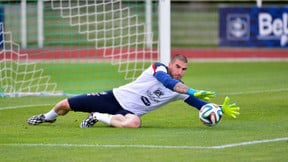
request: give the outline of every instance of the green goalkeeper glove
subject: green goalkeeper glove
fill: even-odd
[[[212,91],[199,90],[195,90],[191,88],[189,88],[187,93],[190,95],[194,96],[200,99],[202,99],[206,101],[209,101],[211,97],[212,98],[216,96],[216,93]]]
[[[224,100],[222,107],[221,105],[222,109],[222,112],[228,116],[233,117],[231,118],[236,118],[237,116],[235,115],[240,115],[239,110],[240,110],[240,106],[239,108],[236,104],[237,103],[229,104],[230,99],[227,95]]]

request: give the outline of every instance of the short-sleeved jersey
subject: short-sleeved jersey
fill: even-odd
[[[113,89],[114,96],[122,107],[127,110],[130,111],[139,116],[141,116],[166,104],[172,101],[183,99],[182,100],[186,99],[190,96],[186,94],[182,94],[172,91],[171,89],[167,88],[158,80],[153,75],[158,71],[162,71],[168,74],[168,69],[166,65],[159,63],[154,63],[147,69],[134,81],[122,86]]]

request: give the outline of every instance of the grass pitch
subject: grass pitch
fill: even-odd
[[[288,124],[287,120],[288,108],[288,77],[287,73],[288,67],[288,62],[251,62],[217,63],[207,63],[191,62],[183,81],[195,89],[209,89],[217,92],[217,97],[211,101],[221,105],[225,96],[230,96],[232,102],[237,102],[241,109],[241,115],[235,120],[224,116],[221,122],[215,127],[204,126],[198,119],[198,111],[179,101],[172,103],[144,116],[142,120],[142,128],[136,129],[124,129],[112,128],[100,123],[89,129],[78,128],[80,123],[88,114],[70,112],[67,116],[58,118],[56,123],[33,126],[27,125],[26,120],[33,115],[49,111],[53,105],[64,97],[36,97],[0,98],[0,161],[87,161],[151,161],[190,161],[279,161],[288,161]]]

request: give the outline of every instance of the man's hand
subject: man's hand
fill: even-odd
[[[236,104],[237,103],[229,104],[230,99],[227,95],[224,100],[222,107],[221,105],[222,109],[222,112],[228,116],[233,117],[231,118],[236,118],[238,114],[239,115],[240,115],[239,110],[240,110],[240,106],[239,108]]]
[[[210,99],[211,98],[216,97],[216,93],[212,91],[209,91],[199,90],[195,92],[194,95],[196,97],[202,99],[206,101],[209,101]]]
[[[188,94],[191,95],[192,95],[198,98],[203,100],[208,101],[210,100],[210,98],[216,97],[216,93],[212,91],[199,90],[195,90],[190,88],[188,91]]]

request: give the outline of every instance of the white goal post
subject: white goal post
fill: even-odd
[[[101,90],[105,88],[119,85],[134,79],[151,63],[159,60],[167,65],[170,60],[170,0],[161,0],[157,1],[149,0],[136,1],[116,0],[20,0],[15,2],[6,1],[0,2],[0,7],[9,8],[7,13],[4,13],[5,21],[1,23],[0,40],[0,63],[1,68],[0,73],[0,96],[48,95],[63,95],[81,93],[81,89],[85,92],[91,89],[97,90]],[[17,26],[18,19],[21,31],[14,31],[12,27]],[[117,76],[122,77],[122,80],[113,81]],[[14,14],[14,21],[9,14]],[[77,86],[71,82],[78,82]],[[98,70],[99,69],[105,69],[105,72]],[[17,13],[22,15],[19,19]],[[119,74],[114,73],[115,68]],[[65,84],[60,81],[65,80]],[[20,11],[16,10],[20,7]],[[106,80],[102,80],[105,76]],[[81,81],[77,80],[81,77]]]
[[[256,3],[258,7],[262,7],[262,0],[256,0]]]
[[[160,57],[160,61],[163,63],[168,64],[170,60],[171,48],[171,21],[171,4],[170,0],[160,0],[159,9],[159,35]]]

